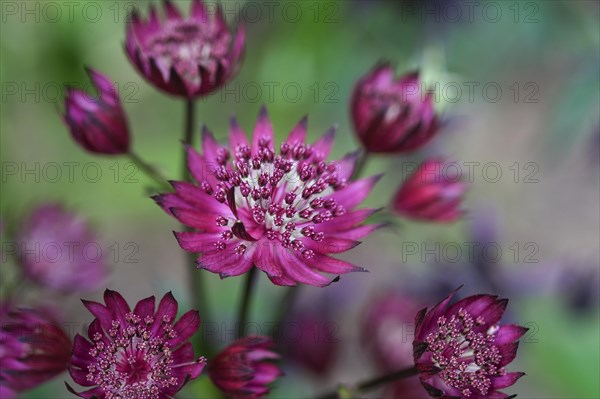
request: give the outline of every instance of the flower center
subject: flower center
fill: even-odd
[[[482,395],[487,395],[492,383],[489,376],[497,376],[505,374],[505,370],[498,366],[502,358],[497,347],[493,344],[496,337],[497,327],[490,327],[486,332],[479,332],[485,321],[480,317],[474,318],[462,308],[448,320],[442,315],[438,320],[438,329],[427,336],[428,349],[432,352],[432,361],[442,371],[438,374],[449,386],[461,390],[462,395],[469,397],[475,389]]]
[[[339,177],[335,163],[325,163],[323,154],[317,152],[309,145],[298,143],[291,145],[287,143],[281,144],[280,155],[275,156],[267,140],[261,139],[258,144],[258,150],[254,155],[248,146],[241,145],[236,148],[232,163],[234,169],[228,168],[229,152],[225,149],[221,149],[215,160],[217,167],[213,170],[217,181],[217,187],[213,187],[206,181],[201,182],[200,186],[207,194],[212,195],[221,203],[227,203],[236,217],[235,219],[222,215],[216,218],[217,225],[230,228],[222,232],[221,237],[215,244],[216,248],[224,251],[228,241],[235,236],[246,241],[255,241],[265,237],[269,240],[277,240],[286,248],[290,248],[300,253],[307,259],[314,257],[314,251],[305,247],[304,239],[322,243],[326,234],[317,231],[316,226],[346,213],[346,209],[327,196],[346,185],[346,180]],[[247,247],[241,243],[235,250],[242,254]]]
[[[218,61],[226,57],[231,39],[230,34],[225,31],[221,32],[215,23],[211,21],[204,23],[197,23],[192,20],[186,21],[167,21],[163,27],[154,35],[149,38],[145,44],[145,54],[149,57],[154,58],[161,68],[167,71],[174,66],[178,72],[189,84],[198,85],[202,82],[199,67],[203,67],[212,73],[216,71]]]
[[[171,368],[173,361],[173,356],[168,341],[177,336],[167,315],[161,321],[162,334],[152,333],[151,329],[154,321],[153,317],[146,317],[144,321],[137,315],[129,312],[126,316],[126,325],[117,320],[113,320],[109,334],[110,338],[104,337],[98,332],[92,338],[95,345],[90,351],[90,355],[95,359],[88,367],[87,380],[98,385],[104,390],[107,399],[158,399],[162,390],[179,384],[178,378],[171,376]]]

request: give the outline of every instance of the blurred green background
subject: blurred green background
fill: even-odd
[[[247,31],[246,59],[239,74],[226,88],[197,103],[199,120],[208,125],[219,139],[226,139],[229,117],[236,114],[244,130],[250,132],[261,104],[267,106],[280,141],[303,115],[309,114],[309,138],[315,139],[333,124],[339,124],[333,159],[359,146],[352,132],[348,102],[354,82],[380,59],[392,60],[400,73],[419,68],[430,85],[443,88],[436,106],[451,122],[423,154],[409,158],[381,157],[369,162],[367,173],[388,172],[367,201],[368,206],[384,207],[402,177],[402,161],[438,153],[462,162],[499,163],[504,177],[493,184],[475,173],[466,208],[491,210],[498,215],[501,248],[533,242],[539,247],[534,265],[505,254],[501,263],[515,275],[515,287],[538,285],[539,294],[511,297],[512,318],[523,324],[535,323],[536,338],[522,344],[514,369],[529,374],[509,390],[524,398],[600,398],[600,320],[597,303],[582,313],[565,306],[564,295],[547,277],[599,268],[599,88],[600,50],[599,3],[595,1],[480,1],[471,14],[463,2],[345,1],[296,2],[223,2],[228,21],[245,20]],[[64,83],[90,87],[83,65],[98,69],[117,82],[130,123],[134,150],[172,179],[179,177],[184,102],[158,92],[137,75],[123,52],[126,11],[137,5],[145,16],[149,2],[106,1],[94,2],[2,2],[0,73],[2,84],[0,157],[2,164],[1,212],[15,221],[38,201],[60,200],[91,218],[108,247],[116,243],[108,256],[114,263],[111,287],[123,293],[130,302],[172,289],[184,309],[191,307],[183,254],[170,232],[179,226],[148,198],[150,182],[123,158],[95,157],[79,149],[60,120]],[[400,242],[468,242],[470,218],[450,226],[402,222],[396,230],[379,231],[344,257],[368,268],[372,273],[344,276],[335,288],[353,293],[340,303],[340,338],[345,346],[335,374],[326,382],[314,380],[292,367],[271,395],[275,398],[304,398],[337,381],[349,383],[374,374],[358,343],[358,317],[372,293],[403,279],[406,269],[417,274],[443,266],[416,256],[404,258]],[[224,280],[205,272],[215,323],[234,321],[240,279]],[[271,312],[284,291],[262,276],[252,318],[258,321],[272,320]],[[76,298],[62,298],[60,303],[68,320],[84,324],[91,320]],[[61,378],[24,396],[34,398],[67,398]],[[180,398],[212,397],[207,382],[191,384]],[[537,164],[536,183],[523,182],[527,162]],[[510,167],[517,162],[523,175],[515,180]],[[34,301],[41,291],[25,292],[25,301]],[[471,101],[465,82],[476,83]],[[317,296],[317,289],[305,289],[303,296]],[[176,1],[187,13],[188,1]],[[88,295],[88,299],[100,299],[100,292]],[[496,102],[494,88],[503,90]],[[73,162],[73,176],[65,162]],[[134,242],[135,254],[125,246]],[[597,273],[591,287],[598,289]],[[452,91],[458,84],[463,93]]]

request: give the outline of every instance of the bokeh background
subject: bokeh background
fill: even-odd
[[[465,206],[470,212],[464,220],[450,225],[416,223],[381,215],[392,223],[343,257],[368,268],[371,272],[344,276],[339,283],[325,289],[303,289],[298,304],[305,310],[318,309],[325,300],[332,310],[340,351],[334,368],[325,379],[312,376],[293,364],[283,363],[286,374],[270,396],[274,398],[304,398],[340,382],[350,383],[377,373],[360,342],[361,317],[373,295],[388,289],[413,294],[425,305],[433,305],[457,285],[466,284],[461,293],[494,292],[510,298],[508,319],[531,327],[512,370],[525,370],[529,374],[509,390],[524,398],[600,398],[599,253],[600,49],[599,3],[595,1],[479,1],[473,9],[459,1],[355,1],[223,2],[228,21],[244,20],[247,28],[246,59],[238,76],[225,89],[198,103],[199,120],[209,126],[219,139],[226,139],[229,117],[236,114],[245,130],[250,131],[261,105],[267,106],[280,141],[303,115],[309,114],[309,137],[314,139],[334,123],[339,125],[333,158],[358,148],[349,117],[349,99],[354,82],[380,59],[392,60],[399,73],[420,68],[427,83],[439,89],[436,105],[450,123],[423,152],[405,157],[375,157],[368,163],[366,174],[387,172],[366,203],[370,206],[385,207],[407,170],[406,165],[429,155],[442,155],[464,166],[477,162]],[[2,2],[1,53],[1,209],[3,217],[18,223],[32,206],[43,201],[60,201],[89,218],[100,233],[112,271],[109,287],[118,290],[130,301],[172,290],[184,309],[191,307],[185,258],[170,232],[179,226],[148,198],[151,182],[123,158],[95,157],[79,149],[60,120],[64,83],[90,87],[83,65],[92,66],[117,81],[133,134],[134,150],[172,179],[179,176],[184,103],[159,93],[137,75],[123,53],[126,12],[137,5],[146,14],[148,1],[80,1],[69,15],[69,2]],[[231,340],[241,279],[222,280],[205,272],[213,321],[220,326],[220,346]],[[75,296],[60,296],[35,287],[21,290],[23,303],[58,302],[67,320],[83,325],[91,320]],[[269,322],[285,289],[271,285],[262,274],[251,317],[255,322]],[[462,253],[457,259],[448,244],[496,243],[502,255],[479,258]],[[23,396],[31,398],[65,398],[63,377]],[[179,397],[210,397],[215,394],[207,381],[191,384]],[[76,162],[72,178],[64,162]],[[87,299],[99,299],[102,292],[91,292]],[[10,259],[3,259],[3,270],[12,267]],[[188,1],[176,1],[187,12]],[[422,248],[435,248],[428,256]]]

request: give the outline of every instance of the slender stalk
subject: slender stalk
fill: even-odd
[[[357,384],[353,390],[353,392],[357,393],[361,393],[395,381],[417,375],[419,373],[415,367],[410,368],[401,370],[388,374],[370,379]],[[319,399],[337,399],[338,395],[337,391],[325,394],[317,397]]]
[[[247,274],[246,279],[244,286],[238,314],[238,323],[237,327],[238,331],[238,337],[240,338],[244,336],[244,331],[247,323],[250,306],[250,302],[257,273],[257,269],[254,265]]]
[[[189,99],[186,101],[185,124],[185,128],[183,142],[192,146],[193,146],[194,142],[194,133],[196,114],[195,110],[196,108],[194,99]],[[187,166],[187,159],[185,151],[183,152],[182,167],[181,171],[183,180],[188,181],[190,180],[190,175]]]
[[[194,308],[200,312],[203,323],[212,322],[211,318],[204,285],[204,275],[202,270],[198,270],[195,266],[195,259],[197,255],[193,253],[186,253],[186,264],[189,269],[189,288]],[[185,121],[183,142],[189,145],[193,145],[195,123],[196,117],[196,112],[195,101],[191,99],[186,100]],[[191,177],[187,165],[187,155],[184,147],[182,155],[181,175],[181,179],[185,181],[190,181]],[[195,340],[195,348],[200,350],[203,344],[201,335],[197,334]],[[191,231],[192,229],[184,225],[183,226],[186,231]],[[202,348],[205,354],[208,348]]]
[[[127,155],[132,162],[143,172],[149,177],[153,180],[164,190],[170,190],[171,188],[166,179],[155,167],[143,160],[140,156],[133,152],[129,152]]]

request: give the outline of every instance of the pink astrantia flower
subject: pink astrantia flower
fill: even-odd
[[[75,338],[73,353],[69,370],[72,378],[76,383],[90,389],[78,393],[67,384],[69,391],[82,398],[115,399],[171,399],[185,384],[188,380],[198,378],[207,363],[203,357],[196,358],[189,338],[199,329],[200,320],[198,312],[193,310],[187,312],[176,322],[178,303],[169,292],[162,298],[156,310],[154,296],[140,300],[132,311],[122,296],[114,291],[106,290],[104,294],[105,305],[95,302],[83,301],[84,305],[96,318],[88,328],[88,340],[78,334]]]
[[[284,373],[271,361],[279,358],[278,354],[272,351],[274,344],[271,339],[266,337],[253,336],[243,338],[235,342],[222,351],[210,364],[208,369],[209,375],[214,384],[218,387],[227,395],[233,399],[256,399],[265,397],[269,392],[269,385]]]
[[[415,364],[420,374],[421,382],[430,395],[437,398],[500,399],[509,397],[499,390],[513,385],[525,373],[519,372],[508,372],[504,369],[515,358],[520,338],[525,334],[528,329],[517,325],[498,325],[509,300],[489,295],[473,295],[448,306],[454,292],[429,311],[426,308],[417,313],[415,339],[413,343]]]
[[[363,221],[375,211],[368,209],[354,209],[367,195],[379,177],[350,181],[357,156],[348,156],[336,163],[325,162],[333,143],[333,129],[313,144],[305,144],[306,119],[302,120],[280,146],[279,154],[275,153],[273,129],[264,107],[258,118],[251,145],[234,119],[230,133],[230,150],[218,144],[206,128],[203,132],[203,154],[199,155],[192,147],[187,149],[189,170],[198,183],[172,182],[175,192],[154,197],[163,209],[184,224],[199,231],[174,233],[181,247],[190,252],[202,253],[197,261],[198,266],[224,277],[240,275],[249,271],[254,265],[265,272],[274,284],[290,286],[302,283],[317,286],[326,286],[333,281],[318,272],[338,274],[364,270],[344,261],[333,258],[328,254],[344,252],[356,246],[359,239],[371,233],[378,225],[362,225]]]
[[[91,229],[87,221],[80,216],[63,208],[59,203],[47,203],[37,206],[19,230],[17,237],[20,249],[19,254],[20,261],[28,277],[46,287],[65,292],[83,292],[95,290],[105,282],[108,276],[108,272],[96,234]]]
[[[453,176],[445,172],[445,164],[442,160],[432,159],[422,163],[413,175],[408,178],[400,188],[392,201],[392,207],[394,211],[404,216],[415,219],[438,222],[454,222],[465,213],[459,208],[467,187],[466,183],[460,180],[460,176]]]
[[[104,154],[123,154],[129,151],[130,141],[127,120],[114,84],[107,77],[92,69],[86,69],[98,92],[96,96],[74,88],[68,88],[65,100],[65,112],[63,119],[76,142],[90,152]]]
[[[358,82],[355,87],[351,102],[352,117],[357,135],[367,151],[375,153],[398,153],[416,150],[426,144],[439,130],[440,123],[434,109],[432,93],[423,94],[422,89],[422,83],[417,72],[405,75],[395,80],[394,75],[394,70],[390,64],[386,63],[378,65]]]
[[[53,378],[67,370],[71,349],[71,343],[65,332],[60,328],[59,323],[50,316],[52,312],[47,309],[16,309],[6,302],[0,305],[0,398],[5,399],[17,398],[19,392],[31,389]]]
[[[224,19],[221,7],[217,6],[215,16],[211,14],[203,2],[199,0],[192,0],[190,16],[185,20],[172,2],[163,0],[167,20],[161,22],[154,8],[150,6],[149,20],[142,20],[137,12],[133,13],[127,27],[126,52],[130,60],[144,77],[159,89],[171,94],[191,98],[205,95],[219,88],[232,78],[237,71],[243,54],[245,38],[243,26],[240,26],[234,38]]]

